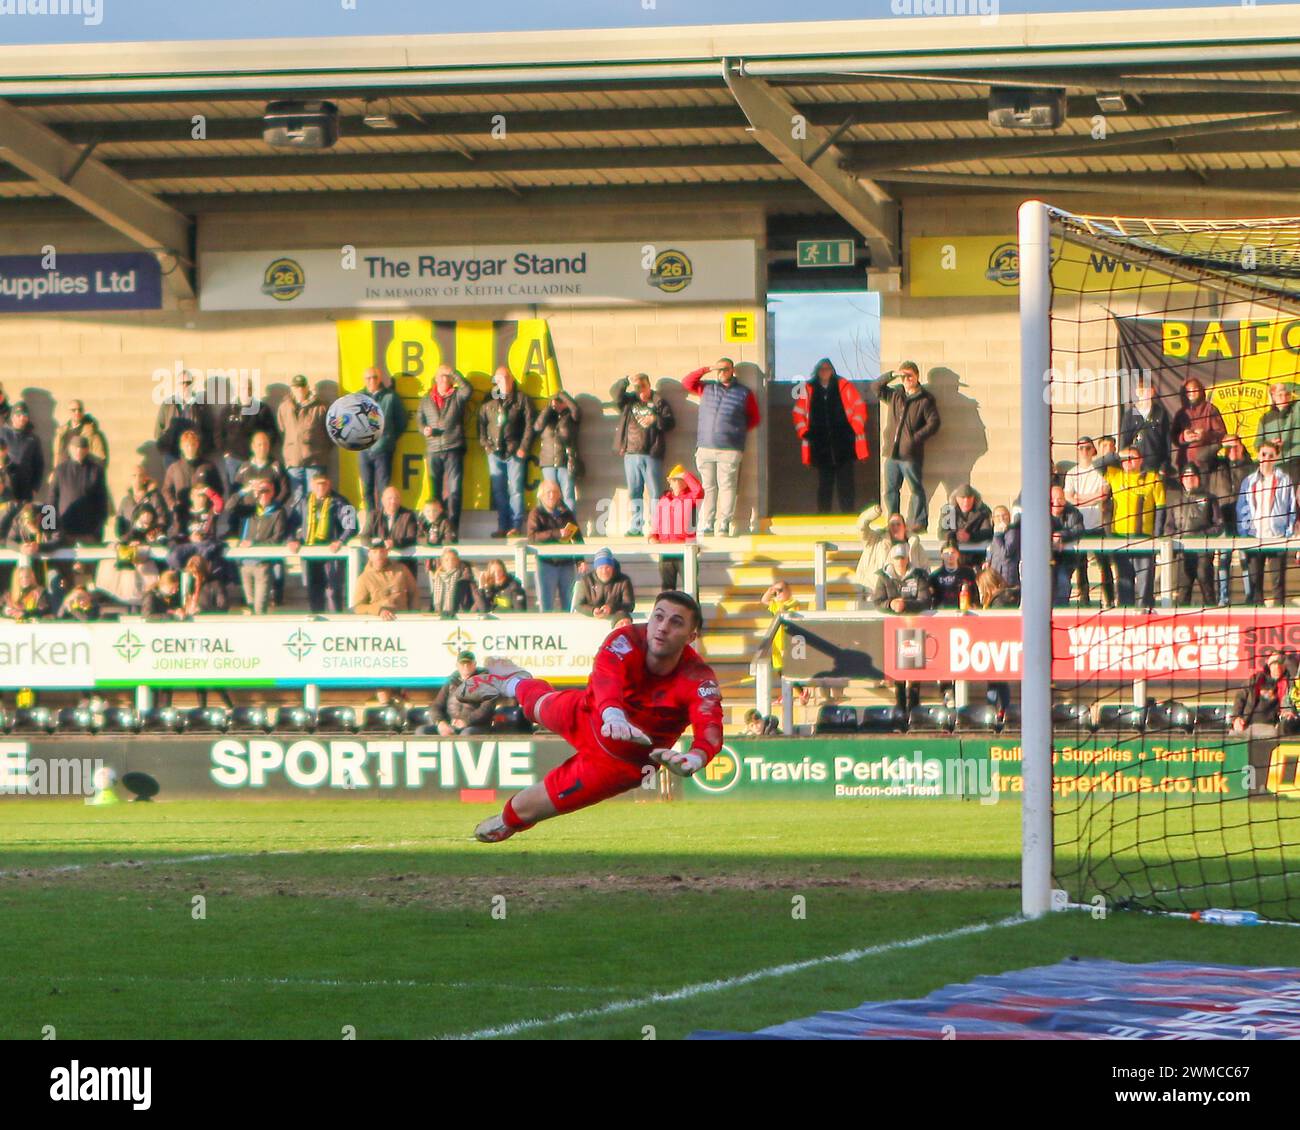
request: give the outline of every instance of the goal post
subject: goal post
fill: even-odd
[[[1048,374],[1051,367],[1051,226],[1047,204],[1029,200],[1019,208],[1019,280],[1021,347],[1021,554],[1022,576],[1021,610],[1022,638],[1022,914],[1033,918],[1050,910],[1053,852],[1052,797],[1051,566],[1050,477],[1046,472],[1052,461],[1050,405]]]

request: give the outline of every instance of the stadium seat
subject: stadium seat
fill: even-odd
[[[185,712],[176,707],[169,706],[151,709],[144,714],[142,720],[142,731],[152,733],[179,733],[185,730],[187,723],[187,716]]]
[[[1232,712],[1231,707],[1225,704],[1218,705],[1200,705],[1195,708],[1194,729],[1197,733],[1220,733],[1230,729]]]
[[[113,707],[108,710],[104,717],[104,731],[111,733],[138,733],[143,725],[143,720],[141,716],[133,707]]]
[[[956,724],[955,712],[940,704],[922,704],[913,708],[909,714],[908,725],[909,730],[951,732]]]
[[[226,732],[230,727],[230,714],[224,707],[206,706],[201,706],[190,709],[186,716],[186,731],[197,733]]]
[[[963,731],[981,732],[996,732],[999,728],[999,718],[996,708],[991,704],[983,703],[981,704],[971,704],[960,708],[957,712],[957,720],[958,728]]]
[[[362,730],[395,733],[402,732],[406,721],[401,708],[395,705],[389,705],[369,707],[364,710],[361,724]],[[415,714],[417,710],[425,710],[427,717],[427,708],[415,708],[407,718]]]
[[[513,703],[497,706],[492,715],[491,730],[495,733],[533,733],[533,726],[524,715],[521,707]]]
[[[422,726],[429,725],[432,721],[430,708],[426,706],[410,707],[406,712],[405,718],[407,729],[416,730]]]
[[[38,706],[16,709],[13,716],[12,733],[52,733],[55,727],[55,717],[48,707]]]
[[[897,706],[868,706],[863,708],[858,732],[879,733],[891,733],[904,732],[907,727],[907,714]]]
[[[819,709],[814,729],[814,733],[850,733],[857,732],[859,728],[857,711],[853,706],[827,703],[822,705]]]
[[[274,728],[276,732],[285,733],[305,733],[314,732],[316,725],[315,713],[310,709],[299,706],[280,707],[277,712]]]
[[[1195,724],[1195,716],[1193,710],[1185,705],[1172,700],[1164,703],[1152,703],[1148,706],[1146,722],[1146,732],[1191,733]]]
[[[230,729],[235,731],[256,732],[268,733],[272,724],[269,712],[264,706],[240,706],[233,709],[230,716]]]
[[[1107,704],[1100,707],[1098,712],[1097,731],[1137,734],[1145,733],[1147,712],[1147,708],[1143,706]]]
[[[356,710],[350,706],[328,706],[320,709],[317,715],[316,725],[317,731],[325,731],[355,733],[358,728]]]
[[[58,711],[56,723],[58,732],[69,733],[97,733],[103,728],[104,716],[84,706],[62,708]]]
[[[1008,732],[1019,733],[1022,726],[1022,717],[1021,708],[1017,705],[1009,705],[1000,717],[999,724],[999,732]]]
[[[1075,703],[1053,703],[1051,716],[1053,729],[1066,732],[1075,731],[1091,732],[1096,729],[1091,709],[1086,705]]]
[[[7,733],[11,731],[14,720],[13,712],[0,707],[0,731]]]

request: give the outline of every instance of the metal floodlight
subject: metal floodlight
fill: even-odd
[[[1128,108],[1124,95],[1118,92],[1102,93],[1096,95],[1096,102],[1101,112],[1114,114],[1127,112]]]
[[[364,110],[363,124],[370,129],[385,131],[398,129],[398,124],[391,113],[391,104],[386,100],[371,102],[366,102]]]
[[[1066,90],[1058,88],[995,87],[990,90],[988,116],[989,123],[996,128],[1020,130],[1057,130],[1066,120]]]

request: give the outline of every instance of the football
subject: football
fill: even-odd
[[[342,396],[331,404],[327,412],[326,426],[330,439],[338,446],[348,450],[359,451],[367,449],[375,443],[382,433],[384,425],[383,411],[375,400],[365,393],[357,392]]]

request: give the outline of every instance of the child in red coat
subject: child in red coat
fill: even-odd
[[[698,508],[703,495],[703,488],[697,477],[680,465],[676,465],[668,474],[668,490],[657,499],[651,521],[650,543],[674,543],[695,542]],[[678,557],[663,556],[660,560],[661,583],[666,591],[678,588],[680,561]]]

